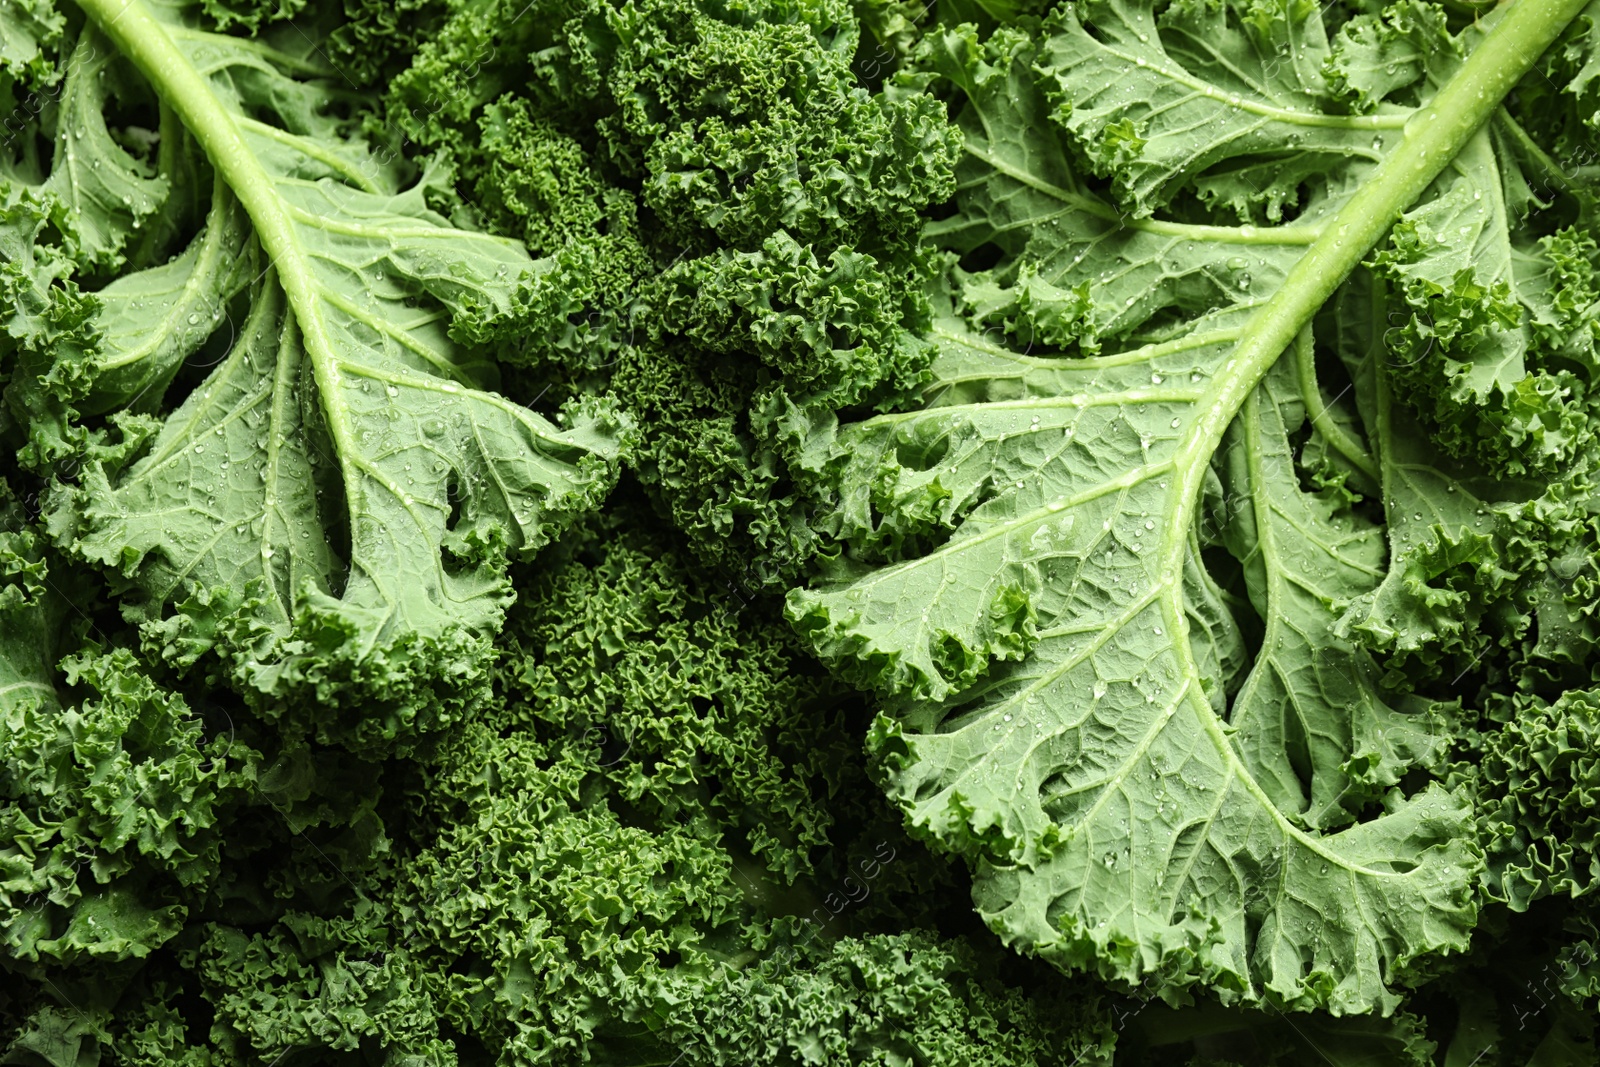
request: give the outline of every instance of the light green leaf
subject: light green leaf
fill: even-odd
[[[1600,3],[1592,3],[1579,17],[1586,26],[1586,34],[1576,35],[1575,48],[1582,60],[1580,68],[1567,89],[1572,94],[1582,97],[1600,76]]]
[[[1112,177],[1119,201],[1128,213],[1141,218],[1172,201],[1186,183],[1222,160],[1265,155],[1281,165],[1316,159],[1324,170],[1353,157],[1377,161],[1388,136],[1404,125],[1405,111],[1381,107],[1374,115],[1330,115],[1322,106],[1328,90],[1322,69],[1330,50],[1318,8],[1286,0],[1264,3],[1180,1],[1161,10],[1134,0],[1095,0],[1061,7],[1047,23],[1038,63],[1045,91],[1055,108],[1051,116],[1067,130],[1096,173]]]
[[[1418,86],[1428,74],[1448,76],[1462,48],[1449,33],[1444,9],[1420,0],[1402,0],[1378,12],[1357,14],[1340,27],[1323,68],[1331,91],[1360,112],[1370,112],[1386,99]]]
[[[1432,724],[1382,689],[1376,664],[1338,622],[1351,603],[1379,589],[1391,567],[1381,531],[1339,495],[1303,488],[1297,442],[1309,419],[1318,449],[1373,482],[1392,459],[1346,415],[1329,419],[1304,330],[1359,262],[1470,141],[1503,96],[1583,4],[1566,0],[1559,11],[1523,0],[1501,12],[1460,69],[1411,120],[1380,114],[1364,130],[1356,118],[1316,112],[1315,74],[1292,59],[1268,74],[1266,45],[1286,41],[1322,66],[1317,9],[1172,5],[1159,23],[1142,5],[1101,3],[1062,8],[1040,43],[1039,77],[1117,91],[1100,110],[1083,94],[1063,116],[1078,138],[1147,116],[1172,135],[1134,128],[1143,144],[1118,157],[1081,145],[1147,213],[1193,176],[1186,152],[1213,166],[1276,145],[1329,159],[1314,196],[1324,213],[1271,231],[1160,219],[1109,220],[1073,179],[1066,154],[1038,144],[1026,107],[1030,41],[1002,32],[981,48],[970,31],[945,33],[929,61],[963,92],[969,156],[957,217],[933,227],[960,253],[994,243],[1003,260],[984,277],[956,274],[956,294],[982,326],[996,316],[983,285],[1011,288],[1019,317],[1036,296],[1106,314],[1145,303],[1113,326],[1120,352],[1050,358],[997,347],[997,336],[1034,340],[1007,321],[986,336],[946,315],[924,408],[798,431],[793,455],[839,499],[829,522],[844,551],[818,582],[789,594],[789,618],[825,660],[887,701],[871,736],[891,794],[917,829],[972,862],[976,906],[1011,945],[1176,1000],[1196,984],[1233,999],[1349,1013],[1393,1010],[1413,960],[1466,947],[1481,864],[1464,800],[1437,784],[1399,789],[1402,774],[1437,754]],[[1222,548],[1261,621],[1262,645],[1247,670],[1228,616],[1245,616],[1233,581],[1198,577]],[[1248,254],[1255,284],[1218,287],[1212,265]],[[1121,267],[1183,282],[1112,289]],[[1081,241],[1051,272],[1026,270]],[[1299,359],[1268,374],[1298,337]]]
[[[1274,291],[1349,191],[1341,182],[1305,206],[1297,222],[1278,227],[1204,225],[1137,216],[1096,196],[1073,171],[1067,144],[1056,133],[1032,68],[1045,46],[1021,32],[1003,29],[981,44],[970,26],[930,35],[923,46],[923,63],[963,91],[967,102],[956,118],[966,147],[958,172],[962,211],[929,227],[929,237],[963,255],[987,248],[1001,253],[998,264],[979,273],[958,272],[961,299],[975,321],[999,326],[1023,346],[1080,344],[1086,351],[1095,351],[1104,339],[1122,336],[1163,314],[1239,316]],[[1363,163],[1388,134],[1367,132],[1361,148]],[[1245,181],[1245,174],[1213,175],[1215,196],[1227,198],[1223,180]]]
[[[507,556],[527,557],[573,514],[594,505],[610,487],[625,423],[602,403],[575,408],[559,426],[491,392],[496,374],[485,343],[515,315],[511,297],[519,280],[539,267],[517,243],[457,229],[425,205],[425,184],[395,192],[390,174],[318,116],[328,92],[303,79],[305,64],[255,43],[199,32],[134,3],[109,14],[118,49],[130,54],[212,161],[219,179],[205,227],[172,263],[122,277],[103,292],[92,411],[129,403],[148,408],[183,362],[215,352],[220,361],[159,424],[125,420],[124,454],[89,462],[77,489],[59,494],[52,505],[52,534],[79,555],[112,569],[132,587],[127,608],[180,663],[215,648],[259,697],[348,704],[363,716],[355,725],[319,718],[318,730],[378,745],[450,717],[484,692],[488,642],[511,595],[505,572]]]
[[[1032,362],[1022,394],[869,419],[843,431],[845,505],[906,517],[911,502],[937,500],[919,532],[955,528],[937,548],[791,596],[790,615],[824,655],[897,696],[873,738],[890,771],[890,792],[917,826],[977,862],[976,902],[990,923],[1021,947],[1128,982],[1148,974],[1177,988],[1199,980],[1229,995],[1257,996],[1260,986],[1295,1005],[1336,1004],[1348,1011],[1394,1004],[1383,977],[1413,952],[1462,947],[1473,918],[1470,879],[1477,866],[1462,805],[1435,788],[1388,804],[1388,813],[1336,833],[1303,830],[1337,825],[1392,783],[1427,730],[1384,704],[1363,653],[1330,637],[1339,599],[1369,589],[1380,576],[1382,544],[1350,517],[1333,515],[1293,487],[1285,424],[1273,403],[1236,450],[1242,477],[1231,493],[1254,517],[1253,554],[1268,643],[1223,722],[1212,699],[1227,680],[1203,652],[1219,643],[1196,623],[1192,530],[1173,522],[1170,491],[1192,462],[1182,447],[1239,337],[1222,331],[1112,357]],[[934,374],[980,365],[979,342],[946,341]],[[1308,922],[1328,932],[1307,957],[1297,934]],[[1015,357],[990,356],[1002,381]]]
[[[1394,382],[1411,372],[1408,350],[1389,344],[1398,329],[1381,277],[1354,278],[1330,305],[1331,348],[1345,361],[1362,424],[1383,460],[1380,479],[1390,563],[1381,583],[1348,604],[1336,627],[1387,659],[1386,685],[1408,690],[1440,675],[1455,682],[1484,658],[1497,634],[1522,629],[1515,617],[1527,607],[1515,602],[1526,594],[1524,572],[1540,585],[1555,580],[1556,569],[1529,566],[1535,555],[1556,559],[1575,550],[1584,556],[1563,483],[1500,477],[1480,463],[1456,460],[1413,429],[1414,418],[1395,395]],[[1552,652],[1569,632],[1588,628],[1578,618],[1566,618],[1559,593],[1542,608],[1538,641]],[[1590,569],[1579,559],[1557,565],[1570,580]]]
[[[45,58],[45,52],[59,47],[66,21],[51,0],[13,0],[0,7],[0,73],[15,75],[22,84],[35,88],[47,84],[54,73],[54,64]]]
[[[1365,805],[1379,799],[1411,766],[1432,760],[1446,739],[1442,723],[1431,722],[1421,709],[1402,712],[1379,686],[1382,670],[1365,648],[1335,631],[1346,605],[1373,592],[1388,571],[1384,531],[1353,512],[1302,490],[1290,442],[1306,418],[1293,363],[1285,359],[1270,373],[1262,388],[1247,401],[1224,457],[1229,497],[1237,501],[1237,518],[1226,534],[1232,553],[1243,565],[1252,600],[1265,628],[1254,669],[1233,702],[1229,720],[1239,755],[1276,808],[1312,828],[1331,829],[1353,820]]]
[[[110,47],[106,38],[91,29],[81,33],[63,65],[68,73],[60,85],[52,89],[53,106],[45,112],[51,123],[38,132],[54,135],[53,160],[48,174],[39,175],[27,154],[15,161],[0,154],[0,196],[15,196],[13,189],[29,188],[48,205],[51,221],[63,234],[68,251],[83,266],[104,269],[117,268],[123,261],[123,249],[149,217],[156,213],[169,194],[170,182],[147,162],[134,156],[112,136],[104,115],[113,102],[134,99],[142,92],[136,78]]]
[[[186,360],[212,339],[238,294],[258,279],[263,269],[259,247],[252,241],[248,217],[224,183],[218,180],[202,234],[170,262],[121,276],[94,294],[101,308],[93,323],[100,333],[93,362],[93,391],[76,406],[83,414],[98,414],[130,405],[145,411],[158,408],[167,384]]]
[[[1483,130],[1470,140],[1431,198],[1407,214],[1376,258],[1392,287],[1394,307],[1387,344],[1393,351],[1397,395],[1417,409],[1447,452],[1514,477],[1570,467],[1588,436],[1580,401],[1583,388],[1570,369],[1593,350],[1593,333],[1584,316],[1563,315],[1559,304],[1582,297],[1578,279],[1564,276],[1556,261],[1565,253],[1578,260],[1593,260],[1593,250],[1580,247],[1585,226],[1541,238],[1521,224],[1528,210],[1540,206],[1523,195],[1528,186],[1515,152],[1526,135],[1503,113],[1494,131]],[[1575,324],[1589,337],[1568,336]]]

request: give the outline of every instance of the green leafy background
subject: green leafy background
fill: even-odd
[[[17,1064],[1090,1064],[1579,1064],[1594,1063],[1597,708],[1600,506],[1595,487],[1597,8],[1582,13],[1279,359],[1212,453],[1186,445],[1256,313],[1497,22],[1486,4],[1248,2],[905,3],[829,0],[142,2],[223,111],[261,180],[240,190],[175,107],[72,2],[10,0],[0,18],[0,389],[0,780],[0,1061]],[[296,263],[263,249],[262,205],[284,213]],[[1165,488],[1181,470],[1199,478],[1199,504],[1174,522]]]

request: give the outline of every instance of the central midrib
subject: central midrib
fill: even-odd
[[[222,105],[210,85],[177,46],[143,0],[77,0],[85,12],[150,81],[158,96],[178,115],[243,206],[283,288],[310,361],[346,488],[346,505],[352,530],[357,527],[356,476],[349,457],[355,454],[355,444],[345,410],[339,402],[337,361],[328,344],[315,278],[286,205],[276,192],[273,181],[242,137],[232,115]]]
[[[1458,71],[1415,116],[1399,145],[1324,228],[1291,269],[1283,284],[1249,319],[1232,354],[1197,404],[1199,415],[1190,425],[1171,461],[1173,473],[1165,511],[1171,517],[1162,539],[1159,574],[1180,572],[1204,475],[1225,431],[1268,370],[1369,251],[1486,122],[1501,101],[1563,29],[1586,6],[1587,0],[1514,0]],[[1286,821],[1239,759],[1216,714],[1191,692],[1191,705],[1209,739],[1231,771],[1266,810],[1273,813],[1285,831],[1327,858],[1351,866]],[[1182,676],[1197,677],[1198,667],[1188,637],[1181,582],[1166,583],[1160,598]]]

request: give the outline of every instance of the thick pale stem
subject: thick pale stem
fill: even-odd
[[[1403,140],[1310,245],[1279,288],[1247,323],[1238,346],[1200,405],[1200,414],[1179,447],[1171,493],[1168,573],[1177,573],[1187,541],[1186,534],[1209,460],[1245,398],[1347,276],[1492,115],[1507,94],[1590,0],[1514,0],[1452,79],[1406,123]]]
[[[307,254],[301,244],[288,209],[270,177],[243,138],[235,116],[225,108],[210,84],[175,44],[166,27],[154,16],[145,0],[77,0],[85,13],[147,79],[162,103],[176,113],[249,215],[257,237],[272,263],[298,325],[322,400],[325,417],[342,463],[354,452],[345,413],[338,401],[337,357],[327,344],[322,305]],[[346,485],[354,487],[353,471],[344,470]]]
[[[1402,141],[1321,233],[1287,275],[1285,282],[1247,321],[1235,350],[1198,404],[1199,413],[1175,453],[1166,511],[1170,521],[1163,541],[1160,573],[1168,576],[1160,597],[1165,622],[1180,638],[1173,643],[1186,677],[1197,677],[1180,581],[1190,531],[1205,475],[1227,428],[1263,377],[1364,257],[1489,119],[1506,95],[1590,0],[1514,0],[1453,78],[1407,123]],[[1198,697],[1189,703],[1221,758],[1235,767],[1240,779],[1261,804],[1271,811],[1272,801],[1242,766],[1209,703]],[[1304,836],[1306,846],[1321,852],[1321,842]]]
[[[1321,434],[1328,445],[1338,452],[1375,485],[1379,482],[1380,476],[1377,462],[1336,420],[1330,412],[1332,405],[1323,396],[1316,375],[1312,330],[1307,327],[1302,329],[1295,342],[1295,353],[1303,402],[1306,406],[1306,416],[1311,425]]]

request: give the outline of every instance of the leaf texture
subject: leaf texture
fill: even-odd
[[[1228,646],[1200,625],[1206,613],[1193,577],[1194,531],[1172,526],[1168,489],[1186,462],[1179,446],[1211,379],[1225,368],[1234,337],[1223,332],[1105,358],[1031,361],[1019,395],[866,420],[843,431],[845,501],[898,517],[913,513],[955,531],[927,551],[790,595],[790,616],[823,655],[895,697],[872,739],[890,771],[890,791],[916,825],[976,862],[978,910],[1012,942],[1062,963],[1133,983],[1148,975],[1175,989],[1199,981],[1235,997],[1269,993],[1285,1002],[1355,1011],[1395,1005],[1389,976],[1420,952],[1463,947],[1475,914],[1470,881],[1480,866],[1461,803],[1435,786],[1409,799],[1389,797],[1384,815],[1332,831],[1428,747],[1427,728],[1384,703],[1363,652],[1329,640],[1334,605],[1377,582],[1382,543],[1290,487],[1285,423],[1261,419],[1263,440],[1234,442],[1247,478],[1235,491],[1262,527],[1250,536],[1269,642],[1222,720],[1212,699],[1228,685],[1209,650]],[[980,362],[978,338],[945,340],[963,369]],[[1002,374],[1014,355],[989,353]]]
[[[159,420],[121,416],[122,439],[90,459],[77,485],[51,503],[52,534],[76,554],[111,569],[129,586],[128,609],[165,653],[183,664],[214,648],[260,699],[312,699],[361,709],[359,722],[320,721],[321,733],[376,747],[449,718],[484,693],[488,642],[511,595],[505,575],[507,557],[525,557],[609,490],[627,422],[603,401],[586,401],[554,423],[494,393],[493,349],[519,314],[511,296],[521,280],[541,269],[517,243],[456,228],[426,206],[430,176],[405,190],[327,115],[330,92],[302,59],[158,18],[135,4],[123,29],[164,59],[153,85],[214,160],[216,178],[203,228],[172,262],[124,276],[100,292],[92,382],[70,398],[88,412],[126,407],[163,412]],[[204,374],[184,397],[161,399],[182,367]]]
[[[871,738],[893,796],[916,828],[972,862],[978,911],[1012,945],[1177,1000],[1195,984],[1230,998],[1346,1013],[1393,1010],[1418,959],[1467,947],[1482,864],[1464,795],[1412,775],[1437,766],[1448,738],[1436,708],[1409,696],[1346,617],[1398,587],[1424,601],[1408,551],[1360,500],[1363,488],[1393,514],[1409,453],[1371,420],[1372,406],[1322,392],[1317,347],[1365,367],[1364,397],[1397,371],[1369,358],[1365,337],[1313,325],[1315,313],[1396,219],[1452,210],[1456,175],[1498,174],[1474,153],[1497,151],[1482,124],[1512,75],[1489,48],[1511,20],[1443,42],[1358,116],[1328,103],[1326,70],[1359,62],[1349,38],[1328,42],[1316,9],[1284,6],[1090,3],[1060,9],[1038,34],[958,28],[925,39],[920,82],[953,87],[966,146],[956,212],[930,231],[961,257],[931,339],[939,346],[921,409],[795,428],[791,449],[815,480],[838,494],[830,528],[843,550],[818,580],[789,594],[789,618],[825,659],[888,702]],[[1265,153],[1296,190],[1242,189]],[[1478,120],[1446,119],[1459,100]],[[1108,200],[1084,171],[1111,178]]]

